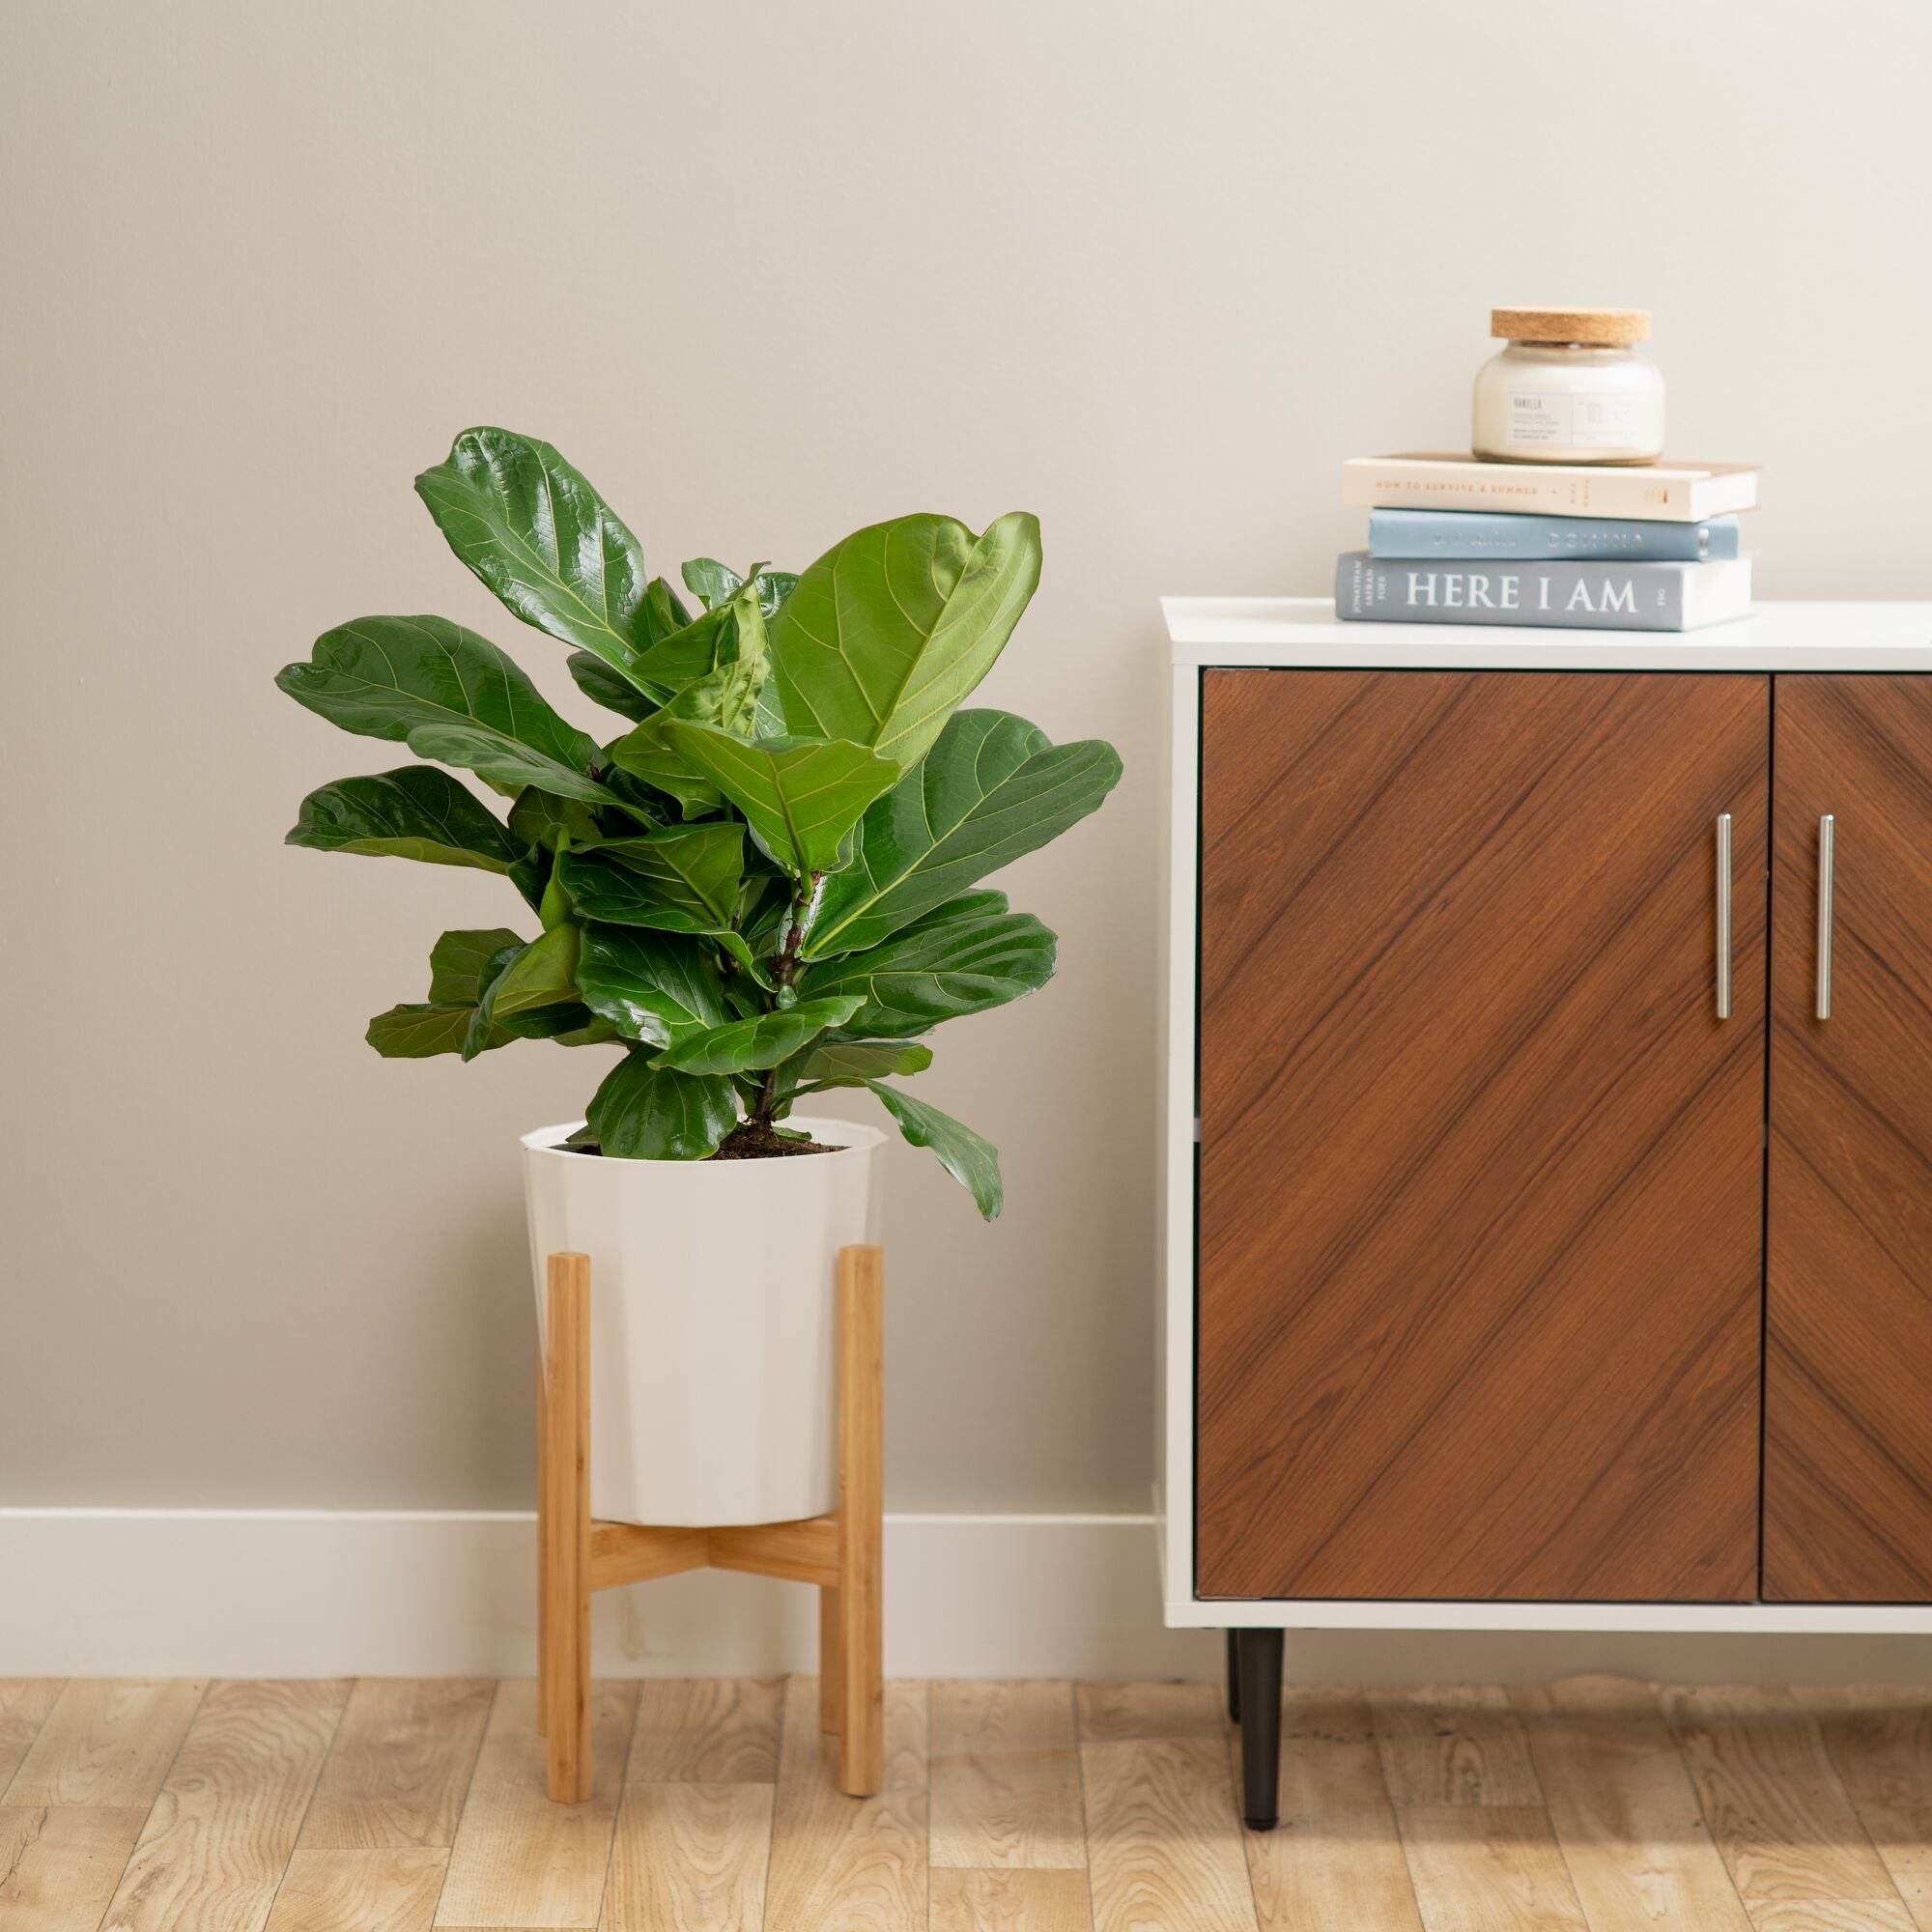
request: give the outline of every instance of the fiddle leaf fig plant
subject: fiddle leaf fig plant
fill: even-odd
[[[1055,935],[980,881],[1096,810],[1121,774],[1118,755],[1098,740],[1057,746],[1022,718],[961,706],[1000,655],[1038,583],[1038,522],[1012,512],[977,534],[952,518],[915,514],[853,532],[801,574],[697,558],[681,566],[682,592],[647,571],[640,544],[585,479],[547,443],[488,426],[468,431],[415,487],[459,558],[523,621],[572,648],[567,668],[582,696],[615,716],[599,737],[565,720],[497,644],[442,617],[365,617],[329,631],[276,681],[296,700],[353,733],[405,744],[426,763],[333,781],[303,799],[289,844],[500,872],[524,899],[522,926],[445,931],[431,950],[429,996],[374,1017],[367,1040],[385,1057],[475,1056],[522,1038],[622,1049],[589,1101],[579,1144],[607,1157],[696,1160],[719,1152],[787,1153],[802,1137],[782,1124],[797,1100],[836,1088],[869,1089],[912,1145],[929,1149],[991,1219],[1003,1203],[997,1151],[982,1136],[895,1084],[930,1065],[932,1028],[1037,991],[1055,971]],[[494,806],[440,766],[469,773],[497,797]]]

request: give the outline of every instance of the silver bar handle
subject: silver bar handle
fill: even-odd
[[[1725,812],[1719,815],[1716,823],[1717,881],[1716,963],[1716,1012],[1719,1021],[1731,1017],[1732,995],[1732,814]]]
[[[1822,1022],[1832,1017],[1832,981],[1834,870],[1834,815],[1827,812],[1819,820],[1818,845],[1817,951],[1816,1017]]]

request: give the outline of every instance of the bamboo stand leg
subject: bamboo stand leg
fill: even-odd
[[[839,1788],[853,1797],[875,1794],[883,1785],[882,1454],[883,1443],[882,1355],[882,1250],[869,1246],[842,1248],[839,1257],[839,1588],[826,1597],[840,1628]]]
[[[819,1632],[821,1705],[821,1732],[833,1736],[839,1735],[843,1720],[843,1634],[839,1590],[834,1586],[822,1586],[820,1592]]]
[[[537,1363],[537,1621],[536,1725],[538,1736],[545,1735],[548,1727],[547,1697],[549,1667],[549,1587],[547,1554],[549,1503],[549,1366],[547,1353],[540,1337]]]
[[[549,1797],[555,1802],[575,1804],[590,1797],[592,1782],[589,1686],[589,1611],[591,1589],[589,1555],[589,1264],[585,1255],[565,1253],[550,1256],[548,1270],[548,1350],[541,1502],[542,1576],[540,1705],[546,1721]]]

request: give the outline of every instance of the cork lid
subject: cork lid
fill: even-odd
[[[1515,341],[1577,343],[1594,346],[1626,346],[1646,340],[1650,333],[1650,314],[1647,310],[1601,308],[1496,308],[1492,311],[1492,336]]]

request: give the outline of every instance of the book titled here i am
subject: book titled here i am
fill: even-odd
[[[1600,559],[1495,562],[1378,559],[1362,551],[1339,556],[1335,584],[1336,615],[1344,620],[1504,625],[1681,632],[1742,617],[1750,611],[1750,557],[1723,561],[1626,563]]]

